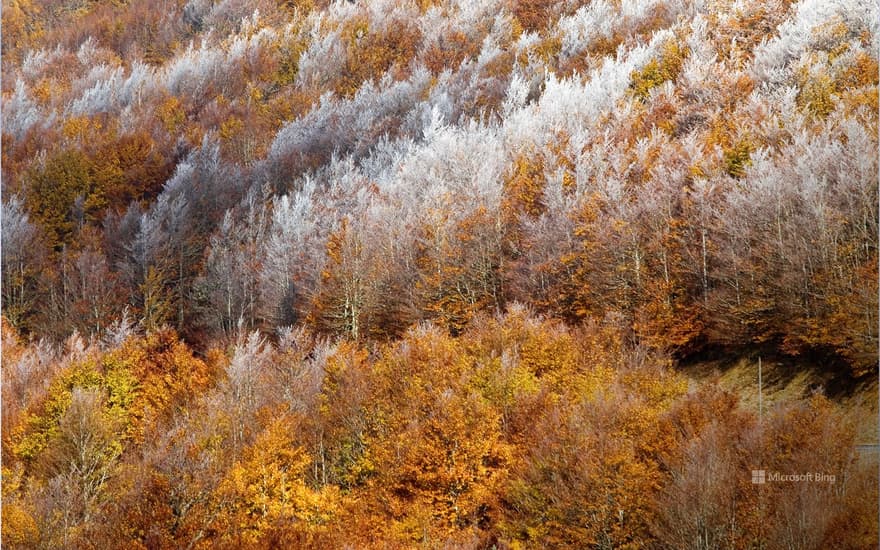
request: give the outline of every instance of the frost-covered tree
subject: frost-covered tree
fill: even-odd
[[[304,306],[315,287],[324,262],[325,252],[322,245],[326,236],[323,230],[323,221],[319,219],[315,184],[314,180],[306,179],[298,192],[280,197],[273,201],[272,218],[261,246],[260,256],[264,258],[259,274],[260,318],[278,326],[288,326],[301,320],[305,310]]]
[[[0,224],[2,224],[2,279],[2,301],[4,317],[15,326],[26,328],[30,316],[36,311],[40,298],[39,293],[40,273],[46,262],[46,252],[39,235],[39,229],[31,222],[22,202],[19,198],[13,196],[3,202],[0,214]]]
[[[257,321],[257,309],[260,303],[258,279],[262,256],[260,248],[265,238],[267,212],[265,206],[259,203],[257,198],[252,198],[241,208],[245,211],[241,219],[236,221],[234,212],[229,210],[210,240],[210,250],[207,256],[203,273],[195,283],[195,291],[203,305],[203,315],[207,324],[214,333],[229,338],[240,331],[253,329]]]

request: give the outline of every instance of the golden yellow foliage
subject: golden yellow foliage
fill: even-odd
[[[681,70],[684,61],[689,53],[686,47],[682,47],[676,39],[670,39],[663,46],[659,57],[651,59],[646,65],[639,70],[634,71],[631,76],[632,80],[630,88],[636,97],[644,100],[648,97],[650,90],[667,81],[675,81]]]
[[[334,485],[315,490],[304,483],[305,472],[311,462],[311,456],[295,443],[290,432],[291,418],[282,416],[270,424],[257,438],[253,445],[246,450],[242,459],[231,467],[215,492],[213,498],[220,511],[214,527],[221,535],[216,543],[254,546],[275,529],[307,532],[322,530],[337,512],[341,496]]]

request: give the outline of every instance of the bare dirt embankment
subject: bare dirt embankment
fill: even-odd
[[[787,357],[769,356],[760,357],[763,405],[765,413],[780,404],[810,397],[815,392],[822,392],[838,406],[847,420],[854,424],[856,431],[856,442],[862,450],[876,450],[880,440],[880,430],[878,426],[878,385],[876,376],[861,380],[855,380],[839,374],[840,370],[818,361]],[[755,354],[702,359],[681,364],[679,369],[693,385],[715,381],[722,387],[738,395],[743,406],[757,413],[759,407],[758,374],[759,356]]]

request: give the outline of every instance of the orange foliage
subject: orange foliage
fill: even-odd
[[[526,154],[521,154],[514,161],[511,173],[505,181],[505,192],[506,204],[502,207],[509,211],[513,222],[520,213],[537,218],[543,210],[543,189],[546,184],[543,166],[539,159],[534,159]]]
[[[455,334],[461,331],[478,311],[501,304],[499,271],[500,257],[500,242],[494,230],[494,222],[486,208],[480,207],[468,216],[456,222],[452,227],[424,227],[424,241],[431,244],[423,247],[420,263],[422,275],[418,283],[418,289],[424,300],[423,310],[434,317],[437,322]]]
[[[552,23],[557,15],[553,10],[557,3],[553,0],[509,0],[509,8],[519,22],[523,29],[530,31],[539,31],[544,29]]]
[[[457,68],[466,58],[474,58],[479,52],[479,44],[477,40],[459,31],[454,31],[441,37],[438,42],[425,49],[422,55],[425,66],[434,74],[440,74],[444,69]]]
[[[416,52],[421,38],[419,31],[403,21],[387,21],[384,31],[374,31],[370,29],[370,22],[365,18],[354,18],[347,22],[342,34],[347,46],[346,62],[333,90],[342,97],[352,97],[364,82],[368,80],[376,81],[387,71],[392,71],[392,75],[397,79],[403,78],[408,72],[408,65]]]

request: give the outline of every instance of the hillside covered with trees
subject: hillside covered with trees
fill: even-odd
[[[863,0],[62,0],[2,0],[2,537],[9,548],[877,548],[878,466],[855,453],[855,427],[821,391],[756,412],[715,383],[689,380],[677,366],[707,356],[762,354],[807,361],[852,387],[876,379],[878,359],[878,5]],[[753,483],[752,471],[828,474],[834,481]]]

